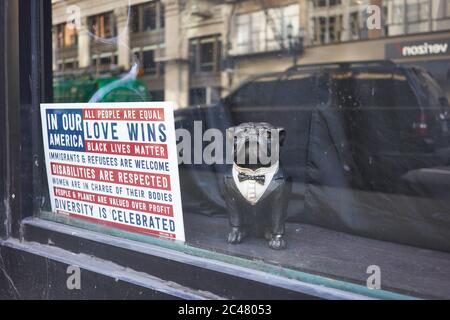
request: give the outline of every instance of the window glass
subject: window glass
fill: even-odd
[[[214,58],[214,44],[211,42],[205,42],[200,44],[200,70],[202,71],[209,72],[213,70]]]
[[[202,105],[206,104],[207,99],[206,98],[206,88],[194,88],[196,89],[191,89],[189,94],[190,104],[191,105]]]
[[[140,7],[138,6],[133,6],[131,9],[130,16],[131,33],[136,33],[140,32]]]
[[[393,11],[392,16],[393,14],[393,19],[394,23],[400,24],[404,22],[405,12],[405,1],[401,0],[394,0],[393,3]]]
[[[150,91],[150,96],[152,100],[157,101],[164,101],[164,92],[163,90],[160,90],[156,91]]]
[[[300,30],[299,23],[299,4],[291,5],[273,8],[246,13],[239,14],[234,17],[233,26],[235,37],[231,40],[236,43],[233,51],[237,53],[241,52],[243,53],[271,51],[279,49],[281,45],[287,45],[288,32],[292,36],[297,36]]]
[[[152,3],[152,4],[145,5],[143,8],[143,31],[150,31],[156,29],[157,25],[157,12],[156,5]]]
[[[190,66],[191,70],[195,73],[210,72],[217,72],[220,66],[221,50],[221,38],[217,35],[198,38],[194,38],[189,40]]]
[[[154,50],[143,51],[143,63],[146,74],[156,74],[157,70],[157,66],[155,60]]]
[[[56,26],[57,40],[57,46],[60,48],[71,47],[75,45],[76,45],[77,39],[77,32],[76,28],[75,28],[70,25],[66,23],[64,23]]]
[[[189,134],[190,144],[178,148],[180,181],[186,242],[181,247],[189,253],[204,252],[231,262],[241,261],[299,279],[300,272],[307,272],[367,288],[367,267],[377,265],[385,272],[382,288],[421,297],[434,297],[436,292],[450,296],[448,286],[438,278],[446,266],[432,264],[440,259],[450,260],[450,126],[450,1],[400,0],[187,1],[105,1],[52,1],[53,26],[47,32],[52,34],[53,103],[171,101],[175,107],[174,115],[177,134]],[[51,212],[47,193],[40,209],[42,217],[76,225],[75,221]],[[271,147],[276,161],[265,163],[260,151]],[[79,20],[67,15],[69,3],[79,7]],[[245,160],[257,157],[256,163],[239,163],[237,150],[243,150]],[[235,153],[227,156],[226,151],[229,128]],[[425,269],[435,285],[425,285],[421,279]],[[156,204],[165,203],[164,196],[145,200]],[[173,243],[163,235],[158,244],[168,246]],[[140,234],[139,241],[154,241],[155,237]],[[256,147],[249,144],[255,137],[262,139]],[[412,277],[396,278],[401,273]]]
[[[112,37],[114,34],[114,28],[112,18],[112,13],[105,13],[103,14],[96,15],[94,16],[90,16],[88,19],[89,27],[89,31],[94,35],[101,38],[105,38]]]
[[[159,18],[160,28],[165,28],[165,12],[164,5],[163,3],[159,3]]]

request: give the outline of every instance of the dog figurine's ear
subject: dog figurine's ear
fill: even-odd
[[[226,130],[226,138],[230,144],[231,146],[234,142],[234,140],[236,127],[231,127],[227,129]]]
[[[279,141],[280,147],[284,145],[284,143],[286,136],[286,130],[283,128],[279,127],[277,128],[279,136]]]
[[[226,141],[226,163],[228,164],[233,163],[235,159],[236,147],[235,145],[236,141],[236,127],[231,127],[226,129],[226,135],[225,133]]]

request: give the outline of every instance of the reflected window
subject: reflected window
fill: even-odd
[[[112,64],[113,61],[111,56],[107,57],[100,58],[100,65],[104,66],[108,66]]]
[[[191,39],[190,42],[190,52],[191,70],[195,73],[200,73],[204,72],[208,73],[213,72],[219,72],[219,67],[221,55],[221,44],[220,35],[215,35],[213,36]]]
[[[135,48],[133,51],[136,61],[138,61],[141,69],[142,75],[146,76],[149,75],[153,77],[160,77],[164,75],[165,68],[164,67],[164,63],[157,60],[161,55],[161,48],[157,48],[156,46],[149,46],[142,48]]]
[[[160,28],[165,28],[165,8],[163,4],[161,3],[159,3],[159,14]]]
[[[155,51],[153,50],[148,50],[143,52],[143,64],[146,75],[147,74],[153,75],[157,73],[157,65],[155,61]]]
[[[429,0],[411,0],[413,1],[408,1],[407,6],[407,18],[409,23],[413,22],[424,21],[428,20],[430,11],[430,6],[431,4]]]
[[[113,37],[114,35],[115,26],[113,24],[114,22],[113,15],[110,11],[109,13],[101,14],[94,16],[88,18],[89,29],[91,33],[98,37],[102,38],[106,38]]]
[[[71,24],[64,23],[56,26],[57,40],[57,47],[60,48],[65,48],[72,47],[76,45],[77,45],[77,31],[75,27]]]
[[[405,19],[405,2],[402,0],[394,0],[393,9],[393,14],[392,12],[393,20],[394,24],[403,24]]]
[[[191,106],[200,105],[209,105],[217,103],[220,99],[221,92],[220,88],[212,87],[202,87],[198,88],[191,88],[189,92],[189,103]]]
[[[148,4],[143,7],[143,31],[150,31],[156,29],[157,25],[157,11],[156,4],[152,3],[153,4]]]
[[[155,91],[151,91],[149,92],[150,94],[151,101],[164,101],[165,99],[165,97],[164,90],[157,90]]]
[[[189,104],[192,105],[202,105],[206,104],[206,88],[193,88],[195,89],[190,89],[189,96]]]
[[[154,2],[136,5],[131,8],[131,32],[135,33],[152,31],[165,28],[164,5],[159,1],[152,1]]]
[[[212,42],[205,42],[200,45],[200,70],[202,71],[209,72],[213,71],[214,63],[214,43]]]
[[[313,2],[314,6],[319,8],[322,7],[333,6],[341,4],[341,0],[314,0]]]
[[[261,10],[249,13],[239,14],[235,16],[234,23],[235,37],[233,45],[233,53],[238,54],[245,54],[262,52],[280,50],[282,46],[287,47],[288,30],[290,27],[293,38],[298,35],[300,24],[300,8],[298,4],[294,4],[287,6],[267,9],[267,12]]]
[[[356,39],[360,38],[361,34],[361,25],[359,12],[352,12],[350,15],[350,27],[352,39]]]
[[[132,33],[135,33],[140,32],[140,7],[138,6],[134,6],[131,8],[130,17],[131,21],[130,22],[130,28]]]

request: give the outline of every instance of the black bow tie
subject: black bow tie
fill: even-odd
[[[239,182],[250,180],[253,180],[263,185],[264,185],[265,181],[265,175],[249,175],[241,172],[241,173],[238,174],[238,178]]]

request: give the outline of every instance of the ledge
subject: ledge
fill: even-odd
[[[234,299],[373,299],[407,299],[411,297],[380,290],[371,290],[363,286],[275,266],[259,261],[232,256],[179,243],[130,233],[108,227],[90,224],[80,220],[64,221],[77,227],[40,219],[35,218],[24,220],[23,225],[24,240],[57,247],[75,253],[86,254],[130,268],[139,272],[144,272],[167,281],[174,282],[191,289],[205,291],[223,297]],[[93,232],[78,227],[95,229]]]

